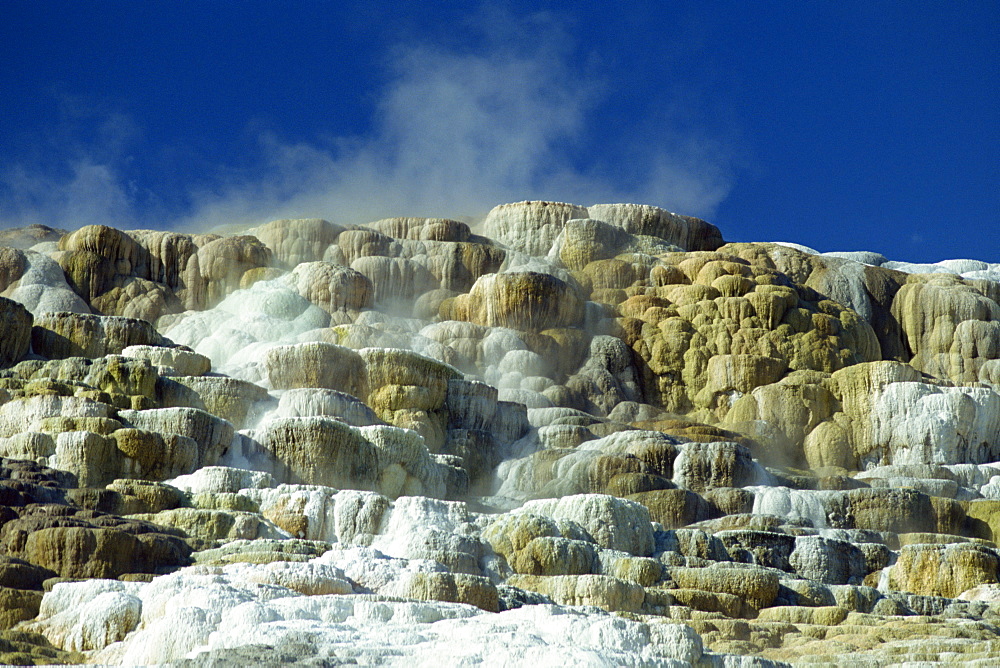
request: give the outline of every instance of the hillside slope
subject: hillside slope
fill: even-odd
[[[644,205],[522,202],[497,206],[476,230],[454,219],[393,218],[351,227],[320,219],[277,220],[227,236],[88,226],[70,233],[38,227],[4,231],[0,253],[0,628],[0,660],[10,663],[192,664],[432,665],[486,662],[499,665],[771,665],[783,662],[870,666],[921,660],[993,665],[1000,653],[1000,340],[1000,266],[969,260],[914,266],[866,252],[820,253],[792,244],[725,242],[719,229],[704,221]]]

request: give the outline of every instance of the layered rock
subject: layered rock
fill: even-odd
[[[272,252],[277,263],[286,268],[291,269],[302,263],[319,261],[323,260],[327,249],[336,242],[339,235],[345,228],[325,220],[312,218],[313,219],[283,219],[273,221],[251,231],[253,235],[267,246]]]
[[[545,256],[567,220],[589,217],[586,208],[570,204],[550,202],[527,201],[497,206],[491,210],[483,224],[485,233],[490,237],[516,250],[538,256]]]
[[[89,226],[68,234],[36,229],[9,238],[28,250],[0,247],[0,455],[0,619],[1,659],[15,664],[36,658],[129,665],[153,662],[512,662],[654,665],[835,661],[851,655],[860,663],[995,659],[1000,521],[1000,353],[995,266],[971,261],[908,266],[871,253],[822,254],[782,244],[726,244],[711,224],[647,205],[523,202],[494,208],[477,236],[467,224],[450,219],[390,218],[350,228],[320,219],[277,220],[232,237]]]
[[[5,323],[4,335],[0,343],[0,368],[11,366],[25,357],[29,350],[31,339],[33,316],[22,305],[16,302],[0,297],[0,320]]]
[[[374,295],[374,290],[370,279],[363,274],[351,268],[327,262],[316,262],[301,263],[292,270],[291,278],[295,287],[302,296],[329,313],[334,313],[340,311],[353,312],[372,306]]]
[[[127,347],[139,345],[163,345],[165,342],[148,321],[116,316],[99,316],[65,312],[48,313],[36,320],[32,329],[32,347],[35,352],[49,358],[56,358],[80,356],[85,357],[97,357],[109,354],[119,354]]]
[[[654,206],[630,204],[601,204],[588,207],[588,216],[620,227],[631,234],[658,237],[687,251],[713,251],[723,244],[721,232],[713,225],[697,218],[676,214]]]
[[[524,273],[492,274],[479,278],[468,294],[457,297],[450,303],[442,305],[442,315],[447,319],[462,320],[489,327],[503,327],[525,331],[539,331],[581,324],[584,314],[584,305],[571,286],[551,275],[531,272]]]

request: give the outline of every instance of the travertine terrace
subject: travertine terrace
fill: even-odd
[[[711,223],[646,205],[521,202],[496,206],[481,224],[406,216],[350,226],[322,219],[264,221],[237,234],[196,234],[90,226],[69,232],[35,226],[0,234],[0,662],[132,665],[417,665],[646,666],[890,665],[933,662],[988,666],[1000,659],[1000,266],[967,259],[914,266],[869,252],[819,253],[791,243],[728,243]]]

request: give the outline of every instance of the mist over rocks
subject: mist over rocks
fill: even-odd
[[[851,665],[952,661],[989,666],[998,660],[1000,487],[1000,266],[969,259],[915,266],[863,251],[820,253],[793,244],[731,243],[709,222],[646,205],[521,202],[499,205],[478,225],[442,218],[398,217],[351,226],[320,218],[264,221],[235,235],[175,233],[91,225],[69,233],[37,226],[0,234],[0,365],[0,662],[221,665],[244,662],[401,664],[502,662],[514,665],[759,666],[822,662]]]

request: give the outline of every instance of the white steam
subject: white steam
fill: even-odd
[[[392,77],[381,92],[371,132],[364,136],[289,143],[276,131],[258,133],[252,169],[235,170],[220,165],[206,187],[190,186],[187,209],[164,220],[160,206],[153,221],[145,207],[156,199],[126,180],[122,151],[74,151],[60,168],[40,176],[17,166],[0,173],[0,189],[7,189],[11,204],[0,210],[0,226],[38,222],[70,228],[96,222],[196,229],[234,223],[255,223],[283,217],[322,217],[350,224],[393,215],[478,218],[496,204],[527,199],[547,199],[590,204],[603,201],[639,201],[694,215],[710,216],[729,190],[728,156],[710,141],[662,123],[643,123],[632,129],[612,128],[594,118],[597,107],[615,99],[614,85],[588,73],[554,21],[532,22],[530,29],[506,31],[504,40],[487,41],[472,53],[417,44],[393,49],[389,64]],[[330,115],[337,114],[337,100],[310,101],[330,105]],[[627,118],[643,111],[631,109],[622,114]]]
[[[57,89],[52,94],[59,111],[59,120],[43,134],[33,138],[30,150],[14,158],[6,156],[0,162],[0,227],[42,224],[70,229],[97,223],[128,227],[146,218],[162,218],[165,210],[151,191],[141,188],[129,174],[132,150],[141,143],[142,131],[129,115],[110,110],[106,106]]]

